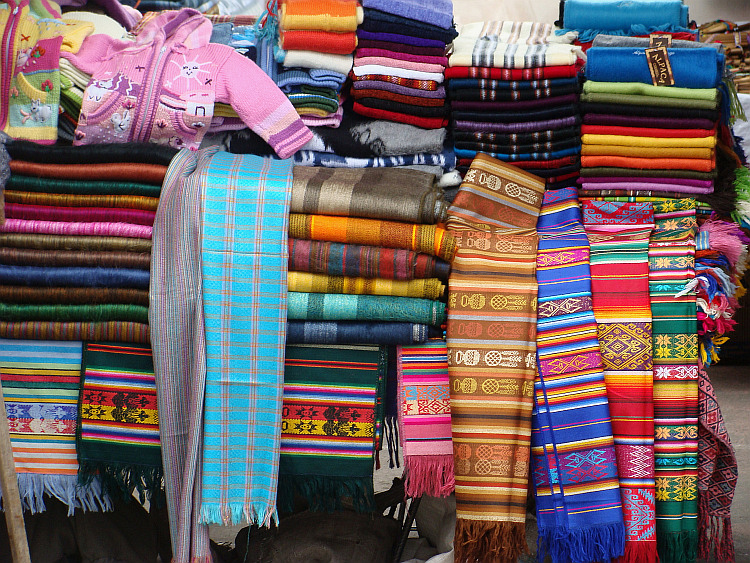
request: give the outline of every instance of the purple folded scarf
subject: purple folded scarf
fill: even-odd
[[[354,80],[352,84],[353,90],[373,89],[378,90],[382,90],[406,95],[426,98],[443,99],[446,97],[445,88],[441,85],[435,90],[424,90],[403,86],[389,82],[378,80]]]
[[[359,39],[397,43],[401,43],[407,45],[412,45],[420,47],[432,47],[445,49],[446,43],[440,40],[433,39],[382,32],[375,32],[358,29],[357,36]]]

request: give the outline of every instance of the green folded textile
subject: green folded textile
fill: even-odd
[[[13,174],[5,185],[5,189],[23,191],[38,191],[50,193],[99,194],[126,194],[159,197],[161,189],[161,185],[144,184],[133,182],[83,180],[74,180],[25,176]]]
[[[596,93],[619,94],[649,96],[686,99],[709,100],[718,103],[719,97],[719,91],[715,88],[689,88],[657,86],[634,82],[605,82],[588,80],[583,84],[583,93]]]
[[[689,109],[717,109],[718,105],[718,101],[684,98],[674,98],[643,95],[593,92],[589,93],[584,92],[581,96],[581,102],[590,103],[610,103],[622,105],[667,107]]]
[[[0,319],[7,321],[65,321],[88,322],[113,321],[127,321],[148,324],[148,306],[116,304],[86,305],[52,305],[0,303]]]
[[[665,169],[641,169],[614,167],[581,167],[579,174],[582,177],[605,177],[609,176],[620,177],[661,177],[691,179],[706,180],[714,179],[717,175],[717,171],[707,172],[703,172],[691,170]]]

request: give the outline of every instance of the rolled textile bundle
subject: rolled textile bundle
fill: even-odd
[[[401,280],[418,279],[434,277],[446,280],[450,269],[450,264],[433,256],[417,253],[410,250],[322,241],[289,238],[289,271],[320,273],[330,275],[379,278]]]
[[[167,166],[178,150],[165,145],[146,146],[142,143],[105,143],[76,147],[61,145],[56,145],[41,147],[38,143],[18,140],[10,140],[5,142],[5,148],[12,159],[47,164],[96,164],[119,163],[133,163],[154,164]]]
[[[143,210],[147,212],[155,212],[158,205],[158,198],[154,197],[122,195],[87,194],[65,194],[12,190],[6,188],[3,192],[4,199],[6,206],[10,204],[21,204],[31,206],[43,206],[108,208],[138,210]]]
[[[583,85],[583,93],[597,93],[620,94],[674,98],[706,100],[718,103],[720,95],[716,87],[708,88],[686,87],[673,87],[655,86],[651,84],[646,84],[638,82],[602,82],[589,79],[585,81]]]
[[[602,82],[639,82],[652,85],[652,79],[644,49],[635,49],[628,47],[592,47],[586,51],[587,59],[585,71],[587,79]],[[674,86],[684,88],[716,88],[722,84],[725,64],[725,55],[714,49],[680,49],[668,48],[667,50],[674,79]]]
[[[287,344],[368,344],[389,345],[421,343],[432,337],[438,337],[440,331],[428,325],[404,322],[331,321],[301,321],[289,320],[287,324]]]
[[[150,333],[149,324],[125,321],[83,322],[38,321],[33,322],[25,321],[14,322],[0,321],[0,337],[16,339],[89,341],[95,340],[125,342],[150,343]]]
[[[133,181],[161,186],[168,166],[157,164],[143,164],[135,162],[83,164],[61,164],[14,160],[10,160],[10,166],[11,174],[15,175],[34,176],[42,178],[73,180],[90,180]]]
[[[144,323],[148,323],[148,306],[116,303],[92,304],[76,304],[60,303],[54,304],[0,303],[0,318],[9,321],[37,321],[90,322],[118,321]]]
[[[283,0],[279,5],[278,21],[281,29],[335,31],[340,32],[355,31],[357,27],[363,20],[363,10],[355,0]]]
[[[582,103],[603,104],[616,104],[629,105],[640,108],[644,106],[650,106],[656,108],[672,108],[676,111],[693,109],[714,110],[718,108],[719,102],[714,100],[708,100],[688,98],[676,98],[661,96],[594,92],[583,92],[580,99]]]
[[[294,213],[333,215],[433,224],[444,220],[448,204],[443,198],[442,190],[437,187],[434,175],[402,168],[370,168],[358,169],[340,168],[332,169],[316,167],[294,166],[290,211]]]
[[[40,303],[92,304],[117,303],[139,305],[148,307],[148,291],[130,288],[90,287],[86,288],[76,287],[36,287],[5,285],[0,285],[0,301],[5,304],[12,303],[21,303],[25,304]]]
[[[378,168],[389,168],[398,167],[402,169],[409,169],[433,175],[436,179],[444,173],[455,169],[456,161],[455,153],[451,150],[447,150],[442,154],[428,154],[422,153],[397,156],[391,156],[364,158],[359,158],[340,156],[333,153],[301,150],[295,153],[294,160],[297,165],[308,167],[347,168],[361,169]]]
[[[152,198],[151,205],[155,200],[158,205],[158,199],[161,189],[161,184],[148,183],[99,179],[81,180],[71,178],[43,177],[14,172],[5,185],[6,189],[21,191],[66,194],[93,195],[92,194],[113,196],[118,195],[128,195]]]
[[[680,0],[635,0],[623,3],[619,0],[565,0],[562,6],[562,30],[579,30],[579,40],[585,42],[590,41],[600,32],[622,35],[638,35],[658,30],[663,31],[687,31],[688,19],[688,7]]]
[[[288,290],[294,292],[371,295],[377,295],[411,297],[436,300],[443,296],[446,286],[437,278],[425,278],[410,280],[394,280],[382,278],[374,278],[335,276],[314,273],[289,271],[288,276]]]
[[[96,251],[39,250],[22,248],[4,247],[0,246],[0,264],[27,266],[79,266],[128,268],[149,270],[150,252]]]
[[[150,211],[135,209],[117,208],[83,207],[70,207],[35,205],[27,205],[5,201],[5,214],[6,218],[53,221],[88,222],[102,222],[129,223],[143,225],[152,225],[156,211]]]
[[[134,252],[150,252],[152,245],[150,239],[130,238],[115,236],[74,236],[52,235],[29,233],[0,233],[0,246],[6,247],[48,250],[113,251]]]
[[[12,219],[6,219],[5,223],[0,226],[0,232],[9,233],[31,233],[61,235],[118,236],[132,238],[151,238],[152,227],[147,225],[139,225],[127,223],[93,222],[70,222]]]
[[[149,277],[149,270],[144,270],[121,268],[89,268],[77,266],[61,267],[0,265],[0,283],[12,285],[45,286],[56,287],[60,286],[71,287],[129,287],[143,289],[148,287]]]
[[[295,238],[388,247],[389,248],[403,248],[425,253],[450,261],[455,251],[455,238],[443,228],[432,225],[411,224],[393,221],[291,213],[289,223],[289,235]]]

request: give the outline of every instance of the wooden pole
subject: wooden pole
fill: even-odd
[[[13,454],[10,439],[10,435],[4,397],[2,391],[2,385],[0,385],[0,486],[2,490],[2,500],[9,537],[12,557],[14,563],[31,563],[23,515]]]

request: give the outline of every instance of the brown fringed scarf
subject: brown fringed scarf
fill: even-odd
[[[448,214],[447,226],[456,238],[457,248],[449,281],[449,306],[447,336],[455,465],[457,524],[454,542],[456,563],[491,561],[498,563],[515,563],[520,554],[527,551],[525,539],[525,519],[528,478],[533,385],[536,369],[537,282],[535,278],[537,239],[536,225],[545,185],[542,179],[480,153],[473,161]]]

